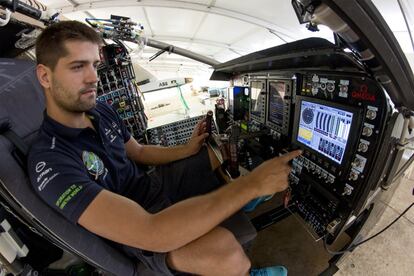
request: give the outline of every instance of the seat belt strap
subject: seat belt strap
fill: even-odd
[[[2,135],[8,139],[15,147],[18,150],[13,152],[16,154],[14,156],[16,159],[25,170],[26,168],[26,158],[29,150],[29,146],[24,142],[22,138],[17,135],[11,128],[11,124],[9,120],[8,119],[2,120],[0,120],[0,135]]]

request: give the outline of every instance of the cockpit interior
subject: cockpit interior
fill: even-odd
[[[201,13],[210,8],[212,13],[204,17],[225,16],[269,26],[273,23],[252,14],[236,14],[222,1],[119,1],[125,14],[112,14],[109,8],[117,6],[117,1],[76,1],[0,0],[0,209],[0,275],[115,275],[147,275],[145,271],[105,241],[83,229],[66,221],[37,197],[27,181],[25,157],[43,119],[44,95],[34,72],[36,58],[33,49],[37,37],[45,27],[66,19],[79,20],[95,29],[106,41],[100,52],[102,62],[97,69],[99,78],[96,100],[112,105],[131,133],[140,143],[167,146],[186,144],[197,121],[207,116],[208,130],[211,135],[208,142],[219,157],[228,178],[233,179],[248,173],[267,160],[297,149],[303,153],[292,161],[288,188],[248,215],[258,235],[265,235],[275,243],[266,246],[284,248],[278,242],[277,232],[268,230],[292,217],[307,237],[292,242],[299,248],[306,242],[311,246],[323,245],[327,253],[324,263],[314,266],[308,275],[334,275],[338,270],[338,264],[357,247],[373,235],[371,231],[384,211],[384,205],[377,202],[389,202],[414,159],[413,135],[414,123],[414,54],[406,55],[394,34],[373,0],[303,0],[281,1],[281,10],[288,9],[294,17],[289,20],[311,35],[298,39],[292,39],[282,35],[287,28],[278,28],[272,38],[284,42],[243,53],[223,55],[220,59],[211,55],[202,55],[195,50],[170,43],[169,39],[145,34],[149,26],[132,20],[129,10],[138,2],[147,18],[153,7],[174,8]],[[226,85],[215,90],[206,88],[200,102],[212,101],[211,107],[192,108],[186,100],[185,86],[194,85],[192,73],[185,72],[188,76],[154,80],[147,72],[159,68],[150,62],[166,55],[195,62],[208,79]],[[184,111],[183,116],[163,123],[150,115],[175,104],[165,102],[171,88],[177,103]],[[402,9],[410,38],[414,33],[414,11],[409,1],[397,1],[408,9]],[[270,13],[278,14],[277,5],[256,0],[257,9],[274,8]],[[321,30],[330,30],[331,40],[314,35]],[[160,102],[149,109],[148,100],[159,96]],[[174,28],[174,18],[169,18],[165,28]],[[296,259],[307,259],[297,249]],[[111,16],[99,18],[105,8]],[[250,249],[253,253],[262,250],[253,244]],[[214,47],[211,36],[204,46]],[[267,35],[275,31],[268,26]],[[152,49],[147,59],[146,49]],[[230,1],[234,5],[239,5],[239,1]],[[73,18],[64,17],[72,12]],[[140,61],[149,66],[140,66]]]

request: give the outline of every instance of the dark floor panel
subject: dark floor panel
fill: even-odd
[[[317,275],[323,271],[328,267],[328,261],[331,256],[324,250],[322,242],[316,242],[299,222],[297,218],[291,215],[290,217],[286,218],[275,224],[259,232],[258,236],[254,242],[249,253],[253,267],[262,267],[274,265],[284,265],[289,270],[289,276]],[[260,213],[271,209],[280,205],[282,196],[278,195],[258,208],[251,216],[254,217]],[[344,236],[336,244],[343,244],[348,240]],[[334,246],[334,249],[338,249],[338,246]]]

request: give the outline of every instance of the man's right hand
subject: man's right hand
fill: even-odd
[[[301,151],[295,151],[280,157],[269,160],[244,177],[209,193],[184,200],[177,203],[154,214],[148,212],[135,201],[107,190],[102,190],[82,213],[78,221],[81,226],[100,236],[113,241],[146,250],[158,252],[169,252],[184,246],[206,234],[227,218],[242,208],[247,202],[256,197],[272,194],[286,189],[288,184],[288,175],[290,171],[289,161],[299,155]],[[187,223],[194,220],[196,223]]]
[[[291,170],[291,165],[290,167],[289,161],[300,155],[303,152],[300,150],[295,150],[297,151],[290,152],[282,156],[271,159],[266,161],[256,168],[249,174],[246,177],[247,183],[252,189],[256,191],[256,197],[273,194],[285,190],[288,186],[288,176]]]

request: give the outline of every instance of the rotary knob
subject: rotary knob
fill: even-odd
[[[335,85],[332,83],[327,83],[327,88],[328,92],[333,92],[335,89]]]
[[[374,120],[376,118],[377,114],[378,113],[374,110],[369,109],[368,111],[367,109],[366,118],[368,118],[370,120]]]

